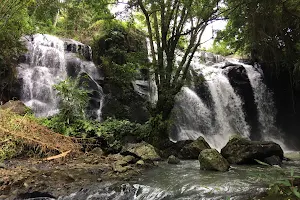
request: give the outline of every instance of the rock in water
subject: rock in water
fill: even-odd
[[[173,155],[172,155],[168,157],[168,161],[166,161],[170,164],[179,164],[180,162],[180,160],[176,157]]]
[[[224,148],[222,148],[221,153],[225,159],[226,158],[229,162],[229,163],[236,164],[252,164],[256,163],[254,159],[260,160],[263,161],[267,158],[273,156],[278,156],[282,161],[283,157],[283,151],[279,144],[269,141],[251,141],[247,139],[239,137],[233,137],[235,138],[231,138]]]
[[[230,166],[226,159],[215,149],[206,149],[202,151],[201,152],[199,155],[200,169],[205,170],[221,171],[223,172],[228,171],[228,170]]]
[[[264,162],[270,165],[276,165],[281,166],[282,162],[282,158],[281,160],[279,156],[272,155],[274,156],[271,156],[264,159]]]
[[[28,108],[25,104],[20,101],[8,101],[8,102],[1,106],[0,107],[0,108],[4,110],[6,109],[10,110],[10,111],[22,116],[29,112],[30,112],[30,108]]]
[[[151,145],[145,142],[140,142],[142,143],[129,143],[124,146],[121,152],[121,154],[126,155],[133,155],[144,160],[150,160],[154,161],[161,160],[160,156],[157,153],[154,147]]]
[[[211,149],[211,148],[207,142],[206,142],[204,138],[200,136],[198,139],[186,145],[180,150],[179,157],[185,159],[197,159],[201,151],[205,149]]]

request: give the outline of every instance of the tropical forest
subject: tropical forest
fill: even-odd
[[[261,200],[300,200],[300,0],[0,0],[0,199],[11,200]]]

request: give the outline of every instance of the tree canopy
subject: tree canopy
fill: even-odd
[[[296,0],[245,0],[241,1],[231,0],[226,0],[225,3],[226,7],[235,8],[225,17],[228,17],[228,23],[226,29],[218,33],[217,39],[220,43],[224,43],[234,50],[244,54],[248,54],[252,60],[261,62],[262,63],[269,63],[267,65],[281,67],[277,69],[288,68],[293,72],[299,71],[300,61],[300,2]]]
[[[221,10],[220,0],[205,0],[201,1],[195,0],[179,0],[157,1],[152,1],[136,0],[131,2],[131,4],[136,6],[142,12],[144,16],[150,42],[150,47],[155,81],[158,88],[158,99],[155,112],[157,114],[162,113],[163,119],[167,119],[173,106],[174,96],[178,93],[185,82],[190,68],[190,64],[196,51],[201,44],[201,38],[206,27],[209,23],[218,18],[222,9]],[[176,52],[179,48],[183,51],[183,56],[180,62],[176,64]],[[185,38],[186,45],[182,46],[180,41]]]

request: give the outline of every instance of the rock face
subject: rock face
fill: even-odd
[[[265,141],[251,141],[247,139],[238,137],[233,137],[235,138],[231,138],[224,148],[222,148],[221,153],[228,161],[229,163],[236,164],[251,164],[255,163],[254,159],[260,160],[263,161],[267,158],[273,156],[278,156],[282,161],[283,157],[283,151],[279,145],[273,142]]]
[[[24,115],[31,110],[25,105],[25,104],[20,101],[8,101],[8,102],[1,106],[0,107],[2,109],[8,109],[13,112],[20,115]]]
[[[209,149],[211,148],[207,142],[206,142],[204,138],[200,136],[198,139],[188,144],[184,145],[180,151],[179,156],[180,158],[189,159],[197,159],[201,151],[205,149]]]
[[[279,156],[272,155],[274,156],[271,156],[264,159],[264,162],[270,165],[277,165],[281,166],[282,162],[282,158],[281,160]]]
[[[161,160],[160,156],[157,153],[154,147],[151,145],[145,142],[140,142],[142,143],[132,143],[126,144],[123,148],[121,152],[122,155],[132,155],[143,160],[149,160],[154,161]]]
[[[206,149],[202,151],[201,152],[199,155],[200,169],[205,170],[221,171],[224,172],[228,170],[230,166],[226,159],[215,149]]]
[[[162,153],[161,151],[162,157],[167,158],[172,155],[179,157],[181,159],[198,159],[198,157],[201,151],[205,149],[209,149],[211,148],[204,138],[200,136],[197,140],[187,140],[179,141],[175,143],[168,141],[165,142],[166,146],[162,151]]]
[[[176,157],[174,155],[170,155],[172,156],[169,156],[167,162],[170,164],[179,164],[180,162],[180,160]]]

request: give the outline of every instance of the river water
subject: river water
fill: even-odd
[[[199,161],[183,161],[178,165],[172,165],[162,162],[156,167],[147,171],[138,177],[126,183],[104,183],[97,185],[92,185],[68,196],[60,197],[59,200],[84,200],[95,200],[99,199],[104,200],[168,200],[176,199],[181,200],[215,200],[220,199],[241,200],[252,199],[265,191],[268,184],[285,177],[289,176],[291,170],[297,174],[300,173],[299,162],[285,162],[281,169],[276,167],[266,167],[258,165],[254,166],[232,166],[229,172],[225,172],[204,171],[200,170]]]

